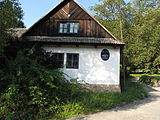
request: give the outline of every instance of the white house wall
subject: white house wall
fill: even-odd
[[[64,56],[64,64],[66,63],[66,53],[78,53],[79,55],[79,69],[68,69],[64,66],[63,70],[66,74],[72,78],[76,78],[80,81],[85,81],[85,83],[94,84],[100,84],[115,85],[119,85],[120,81],[119,79],[120,73],[120,48],[118,47],[115,48],[110,46],[103,47],[101,46],[97,47],[91,46],[80,46],[76,47],[72,46],[63,46],[59,47],[55,46],[45,46],[43,47],[47,52],[60,53],[65,53]],[[105,61],[104,62],[101,58],[101,51],[104,49],[108,49],[109,53],[110,51],[110,56],[109,60]]]

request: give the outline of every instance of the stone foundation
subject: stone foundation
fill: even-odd
[[[111,85],[97,84],[84,84],[82,85],[83,87],[96,92],[121,92],[121,90],[120,85]]]

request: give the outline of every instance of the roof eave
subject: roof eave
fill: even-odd
[[[85,43],[81,42],[79,43],[74,42],[76,43],[72,42],[73,43],[65,42],[56,42],[46,41],[48,42],[42,41],[31,41],[29,42],[38,43],[36,42],[46,44],[52,44],[50,43],[54,44],[53,43],[57,45],[86,45],[99,46],[118,46],[122,47],[126,45],[124,44],[119,44],[105,43]]]

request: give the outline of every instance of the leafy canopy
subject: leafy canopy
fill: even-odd
[[[0,59],[3,55],[4,57],[4,48],[8,46],[9,45],[10,37],[7,32],[7,31],[9,28],[13,28],[24,27],[24,24],[22,20],[23,20],[23,12],[20,6],[20,4],[18,0],[1,0],[0,3]]]
[[[139,72],[160,73],[159,68],[158,66],[154,66],[157,60],[160,55],[160,1],[158,0],[134,0],[131,2],[127,3],[126,4],[124,0],[100,0],[101,4],[94,6],[91,7],[91,10],[94,11],[95,15],[106,28],[110,31],[119,39],[123,38],[123,40],[126,44],[125,55],[126,61],[127,66],[130,67],[133,72]],[[122,25],[122,29],[121,28]],[[121,33],[122,30],[122,34]]]

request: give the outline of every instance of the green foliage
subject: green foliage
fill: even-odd
[[[158,21],[159,18],[158,15],[160,11],[158,10],[152,10],[146,15],[140,18],[143,18],[143,21],[141,21],[141,24],[137,23],[133,23],[138,25],[134,25],[131,29],[130,27],[130,33],[127,38],[130,42],[128,42],[127,47],[126,51],[125,49],[126,56],[128,60],[129,64],[131,64],[132,70],[137,69],[135,70],[140,71],[146,73],[156,73],[157,69],[153,64],[156,58],[160,56],[159,51],[160,42],[159,38],[160,32],[159,34],[160,28],[157,21]]]
[[[122,0],[119,1],[115,0],[100,0],[101,2],[100,4],[93,7],[90,9],[94,11],[95,15],[106,28],[110,31],[119,39],[125,42],[126,44],[125,50],[124,50],[126,62],[125,64],[129,67],[130,67],[131,71],[139,73],[139,72],[144,73],[158,73],[159,71],[159,65],[155,65],[159,63],[158,58],[160,55],[160,27],[159,23],[160,17],[160,1],[154,0],[135,0],[129,3],[126,3]],[[121,25],[122,27],[122,35],[121,32]]]
[[[123,1],[125,0],[99,0],[102,4],[95,6],[93,7],[92,5],[91,10],[93,10],[95,13],[96,17],[97,17],[104,20],[120,20],[118,19],[122,16],[120,15],[124,15],[123,10],[122,12],[120,8],[122,8],[127,4]]]
[[[90,92],[92,91],[84,92],[78,92],[79,96],[74,98],[72,101],[70,101],[61,107],[60,111],[54,116],[50,117],[50,119],[64,119],[73,117],[78,116],[84,115],[85,114],[89,114],[93,113],[98,112],[109,109],[126,104],[135,100],[142,99],[148,96],[147,92],[146,91],[140,84],[131,82],[129,81],[126,86],[125,91],[121,93],[115,93],[97,92]]]
[[[160,74],[160,56],[158,57],[154,60],[153,65],[156,69],[158,74],[159,72]]]
[[[0,26],[5,29],[7,28],[11,28],[24,27],[24,25],[22,21],[23,16],[23,12],[20,6],[20,4],[18,0],[4,0],[0,1],[0,18],[4,18],[2,19],[0,19]]]
[[[47,60],[46,61],[42,61],[44,57],[43,53],[37,59],[36,55],[26,52],[18,52],[18,53],[15,59],[11,61],[9,61],[9,63],[4,69],[0,71],[1,72],[0,77],[0,111],[0,118],[3,119],[16,119],[21,120],[28,119],[26,120],[33,119],[37,119],[35,118],[37,114],[43,114],[56,113],[58,109],[56,106],[59,105],[63,104],[73,97],[78,89],[78,85],[74,84],[70,84],[64,77],[64,73],[59,70],[54,69],[54,70],[45,67],[40,64],[44,64]]]
[[[98,0],[101,1],[101,4],[94,6],[91,7],[91,10],[94,11],[95,15],[96,18],[110,31],[119,39],[121,38],[121,32],[118,31],[122,31],[120,29],[120,23],[119,19],[124,20],[125,17],[128,17],[126,15],[127,10],[125,11],[124,9],[126,9],[126,4],[124,0]],[[123,9],[121,9],[122,7]]]
[[[144,75],[140,77],[139,81],[148,85],[154,86],[152,85],[154,84],[151,80],[153,77],[147,75]]]
[[[10,44],[10,43],[13,39],[11,37],[8,33],[8,29],[13,28],[24,27],[24,25],[22,21],[23,17],[23,12],[20,6],[20,4],[18,0],[1,0],[0,3],[0,59],[1,63],[0,64],[0,68],[5,66],[5,62],[7,61],[7,58],[4,52],[5,52],[5,48],[11,45]]]
[[[153,86],[159,86],[160,81],[160,77],[156,76],[142,75],[139,80],[141,82],[148,85]]]

